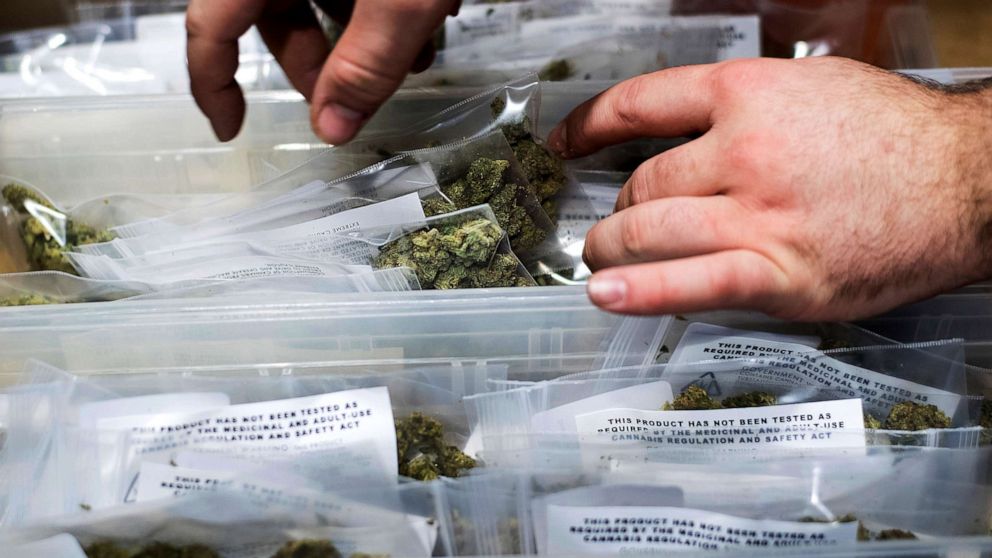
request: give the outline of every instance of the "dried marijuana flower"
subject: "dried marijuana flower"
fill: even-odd
[[[756,392],[749,392],[726,398],[722,400],[721,404],[723,408],[748,408],[769,406],[773,406],[777,404],[777,398],[773,395],[768,393],[754,391]]]
[[[951,419],[937,407],[929,404],[925,405],[907,401],[894,406],[891,410],[883,425],[886,430],[916,431],[930,429],[938,429],[951,428]]]
[[[107,541],[102,541],[91,544],[84,549],[87,558],[130,558],[131,553],[114,543]]]
[[[57,301],[41,295],[22,295],[24,296],[14,297],[0,298],[0,307],[17,306],[44,305],[53,304],[57,303]]]
[[[913,533],[909,531],[898,529],[888,529],[877,532],[879,533],[874,534],[872,541],[873,540],[883,541],[888,540],[915,540],[919,538]]]
[[[407,234],[383,247],[373,261],[373,266],[378,269],[396,267],[409,267],[415,272],[422,287],[440,289],[533,286],[533,280],[519,272],[519,262],[510,254],[497,253],[503,232],[498,225],[489,220],[481,218],[468,218],[462,221],[434,226]]]
[[[542,68],[539,72],[539,79],[543,81],[563,81],[568,79],[575,74],[575,69],[569,61],[564,59],[557,59],[551,61]]]
[[[529,183],[532,191],[554,222],[558,207],[554,204],[543,204],[561,190],[566,181],[563,161],[543,146],[537,143],[532,133],[533,125],[528,116],[523,116],[519,122],[505,124],[500,128],[512,149],[525,177]],[[496,98],[490,106],[495,118],[504,112],[506,104],[502,98]]]
[[[463,470],[474,468],[477,462],[454,446],[446,444],[444,440],[444,426],[436,419],[420,413],[413,413],[409,417],[395,421],[399,470],[400,475],[419,480],[433,480],[443,477],[458,477]]]
[[[662,410],[706,410],[744,408],[772,406],[777,404],[777,399],[774,395],[763,392],[748,392],[725,398],[722,402],[712,399],[702,387],[690,385],[670,403],[664,405]]]
[[[872,415],[866,412],[864,415],[864,426],[866,430],[875,430],[882,429],[883,425],[881,421]]]
[[[537,246],[546,238],[547,232],[539,227],[521,203],[526,197],[527,192],[525,187],[514,182],[511,174],[509,161],[480,158],[472,162],[464,175],[452,183],[441,187],[442,191],[460,209],[482,204],[489,204],[499,223],[505,229],[513,248],[525,250]]]
[[[334,545],[328,540],[305,539],[307,540],[292,541],[288,542],[284,545],[274,554],[272,558],[342,558],[340,553]]]
[[[15,184],[9,184],[2,189],[3,198],[26,219],[21,223],[21,235],[30,261],[34,269],[60,271],[75,274],[75,270],[64,256],[64,252],[73,251],[77,246],[113,240],[113,235],[107,231],[96,229],[64,217],[64,232],[65,238],[61,239],[52,234],[51,226],[30,213],[25,205],[27,201],[31,201],[52,211],[58,212],[51,204],[26,187]]]
[[[451,202],[440,196],[433,196],[433,197],[422,199],[421,204],[426,217],[431,217],[456,211],[457,207]]]
[[[712,399],[704,389],[698,386],[692,385],[685,389],[670,403],[665,403],[662,410],[675,410],[679,411],[692,410],[710,410],[722,408],[720,403]]]
[[[196,544],[181,546],[176,546],[160,542],[154,542],[143,547],[139,550],[131,550],[108,541],[102,541],[87,546],[84,552],[88,558],[219,558],[219,554],[210,548],[203,545]]]

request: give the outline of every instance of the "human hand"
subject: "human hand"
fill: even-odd
[[[700,137],[642,163],[621,190],[614,214],[596,225],[587,235],[584,258],[595,273],[587,286],[592,301],[607,310],[638,314],[679,313],[724,308],[754,309],[782,318],[802,320],[842,320],[871,315],[990,275],[992,268],[992,151],[992,91],[942,91],[872,67],[844,59],[821,58],[800,60],[748,60],[666,70],[623,82],[577,108],[549,137],[550,146],[567,157],[584,156],[604,147],[640,137],[674,137],[702,132]]]
[[[326,0],[319,2],[333,18],[348,25],[332,53],[306,0],[191,0],[187,13],[187,54],[192,92],[197,104],[208,118],[219,140],[227,141],[236,136],[244,119],[245,103],[241,89],[234,78],[238,65],[238,38],[254,25],[292,84],[311,103],[311,124],[316,134],[327,143],[337,144],[350,140],[386,99],[393,94],[411,69],[422,70],[429,66],[434,56],[431,37],[447,15],[457,13],[460,0]]]

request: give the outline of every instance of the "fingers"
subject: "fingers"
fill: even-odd
[[[192,94],[198,106],[207,117],[219,140],[226,141],[236,136],[244,118],[245,105],[242,92],[234,78],[238,65],[238,38],[248,30],[261,14],[265,5],[265,0],[191,0],[187,12],[187,55]]]
[[[629,314],[652,315],[695,312],[719,309],[749,309],[766,311],[775,307],[779,298],[785,297],[787,282],[784,273],[770,260],[754,252],[742,250],[734,250],[670,261],[640,264],[614,268],[596,273],[589,281],[587,289],[592,302],[606,310]]]
[[[549,145],[565,157],[580,157],[597,151],[601,148],[642,137],[677,137],[708,130],[711,125],[711,115],[714,109],[712,86],[715,65],[698,65],[668,69],[624,81],[576,108],[549,136]]]
[[[267,10],[257,24],[260,33],[270,51],[283,69],[291,84],[310,101],[317,78],[330,51],[323,33],[316,18],[306,1],[295,1],[279,10]]]
[[[748,219],[744,209],[734,200],[725,196],[685,197],[656,200],[636,205],[610,216],[596,224],[586,235],[583,259],[592,270],[651,261],[680,258],[739,248],[747,236]]]
[[[315,133],[328,143],[337,144],[349,141],[387,98],[397,89],[413,66],[418,55],[447,14],[453,10],[457,0],[358,0],[347,27],[320,74],[314,92],[311,116]]]
[[[711,146],[713,141],[711,137],[705,136],[692,142],[678,146],[643,162],[634,172],[619,193],[615,208],[617,212],[636,204],[660,198],[682,196],[708,196],[722,192],[725,186],[719,173],[719,152]]]

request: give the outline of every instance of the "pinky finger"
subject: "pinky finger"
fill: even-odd
[[[587,289],[592,302],[606,310],[626,314],[653,315],[696,312],[720,309],[747,309],[769,312],[787,302],[787,279],[783,271],[772,261],[757,253],[744,250],[731,250],[706,255],[673,260],[615,267],[602,270],[590,279]]]

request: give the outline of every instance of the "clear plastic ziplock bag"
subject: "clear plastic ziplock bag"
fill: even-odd
[[[572,434],[590,437],[590,444],[599,445],[604,441],[678,447],[710,445],[746,449],[770,447],[818,448],[827,447],[861,447],[870,442],[886,443],[887,435],[864,437],[865,430],[923,431],[974,427],[978,421],[980,399],[930,388],[923,392],[924,400],[909,390],[886,394],[890,412],[877,419],[879,400],[866,393],[853,393],[791,377],[786,381],[740,381],[757,369],[763,378],[771,372],[791,371],[790,362],[765,358],[723,362],[627,368],[574,375],[557,380],[466,397],[467,411],[478,425],[484,451],[498,450],[533,447],[525,434]],[[931,446],[934,439],[977,445],[977,435],[973,430],[953,437],[935,433],[901,435],[894,438],[898,443],[924,443]],[[857,434],[850,437],[801,436],[803,430],[844,430]],[[706,388],[713,383],[722,387],[714,398]],[[911,359],[920,349],[904,351],[904,358]],[[893,382],[894,378],[876,373],[880,380]],[[767,427],[768,432],[751,432],[755,427]],[[891,350],[886,348],[870,348],[863,351]]]
[[[26,306],[90,302],[113,301],[149,293],[153,290],[149,285],[134,281],[89,279],[56,271],[35,272],[4,274],[0,275],[0,307],[9,306]]]
[[[190,243],[208,241],[215,238],[282,228],[323,218],[362,206],[393,199],[416,192],[427,206],[441,195],[431,169],[425,165],[410,165],[328,182],[315,181],[236,213],[196,223],[167,233],[119,240],[118,245],[123,243],[134,254]]]
[[[434,170],[443,193],[460,209],[486,203],[491,206],[498,221],[507,233],[511,246],[535,277],[563,271],[570,267],[571,261],[565,253],[555,232],[555,227],[532,190],[503,132],[491,132],[485,135],[461,142],[404,153],[404,158],[413,161],[429,163]]]
[[[264,204],[304,186],[333,181],[380,161],[383,157],[373,153],[339,153],[333,149],[324,152],[290,170],[248,191],[227,195],[211,203],[188,208],[155,218],[117,225],[113,230],[116,235],[124,239],[147,236],[164,235],[168,237],[189,226],[230,216]]]
[[[329,277],[319,276],[269,277],[231,281],[213,281],[203,285],[163,288],[153,293],[135,296],[129,300],[158,300],[220,298],[242,298],[253,301],[262,300],[271,300],[271,297],[289,294],[296,295],[321,296],[345,293],[398,292],[420,290],[420,285],[415,273],[407,268],[391,268],[364,273],[355,273]]]
[[[48,523],[8,532],[5,542],[42,539],[57,534],[71,534],[85,549],[88,556],[172,555],[211,558],[282,558],[308,552],[323,556],[358,556],[381,553],[395,553],[426,558],[431,555],[436,528],[434,518],[405,513],[404,499],[425,501],[421,508],[431,506],[428,498],[411,492],[424,490],[418,488],[394,487],[375,495],[392,501],[376,502],[384,515],[382,523],[353,526],[329,524],[323,514],[295,508],[294,502],[228,490],[123,506],[57,519]]]
[[[277,228],[249,227],[244,231],[238,232],[227,226],[227,234],[217,236],[196,234],[177,240],[171,235],[150,236],[128,239],[116,239],[110,242],[81,247],[81,252],[92,255],[102,255],[121,260],[155,252],[174,251],[220,243],[242,242],[273,247],[274,252],[283,255],[318,259],[319,250],[309,246],[314,243],[319,244],[319,237],[350,231],[360,231],[364,228],[397,224],[424,217],[424,207],[419,193],[415,191],[395,198],[348,209],[347,199],[343,197],[339,200],[345,202],[315,219],[305,219],[311,216],[310,210],[304,210],[304,215],[299,216],[302,220],[288,219],[286,224]]]
[[[984,534],[992,511],[992,492],[985,470],[989,465],[990,450],[928,450],[875,455],[792,458],[760,463],[728,462],[709,467],[669,465],[637,473],[589,476],[534,472],[519,476],[518,501],[529,505],[518,510],[519,525],[531,524],[538,553],[556,555],[587,554],[613,554],[622,551],[700,550],[744,548],[841,548],[878,540],[926,538]]]
[[[84,275],[103,280],[130,281],[141,282],[158,288],[187,284],[192,281],[235,280],[274,277],[333,277],[352,274],[366,274],[372,271],[368,266],[354,266],[282,255],[242,242],[233,242],[148,255],[122,260],[117,260],[104,256],[94,256],[82,254],[68,254],[71,260]]]
[[[345,375],[319,375],[320,369],[306,368],[306,375],[259,376],[257,370],[197,370],[196,375],[116,374],[85,378],[72,376],[42,363],[30,363],[26,378],[33,383],[11,390],[9,440],[4,464],[11,479],[24,480],[23,490],[12,490],[5,524],[20,524],[39,517],[76,513],[133,500],[135,480],[144,462],[167,464],[177,458],[177,452],[199,451],[259,460],[322,454],[322,471],[346,482],[351,479],[382,483],[400,474],[422,480],[455,475],[474,466],[474,460],[463,452],[473,429],[461,401],[463,396],[484,388],[487,380],[505,377],[506,366],[436,367],[389,373],[351,371]]]
[[[65,258],[63,253],[81,245],[108,241],[113,237],[108,231],[95,228],[77,220],[58,207],[36,188],[11,181],[3,187],[2,194],[5,202],[11,206],[20,216],[19,231],[31,269],[42,271],[60,271],[74,274],[74,270]]]

